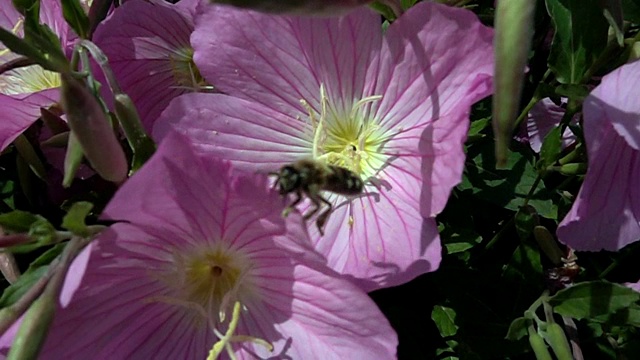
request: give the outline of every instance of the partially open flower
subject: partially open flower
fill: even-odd
[[[53,105],[59,98],[60,75],[44,69],[38,65],[23,66],[0,74],[0,109],[0,150],[4,149],[12,142],[40,116],[40,108]],[[60,39],[62,45],[66,46],[73,35],[63,18],[60,2],[56,0],[41,0],[40,5],[40,13],[41,21],[49,26]],[[11,0],[0,0],[0,26],[11,31],[21,37],[23,33],[24,17],[14,8]],[[17,59],[17,55],[11,52],[0,42],[0,64],[6,64]]]
[[[167,2],[150,2],[142,0],[129,0],[113,12],[111,16],[98,26],[94,35],[94,41],[108,57],[110,65],[122,90],[130,96],[135,104],[145,128],[149,130],[162,111],[174,97],[190,92],[209,91],[213,88],[205,82],[193,61],[193,50],[190,43],[190,36],[194,28],[194,14],[197,0],[184,0],[175,5]]]
[[[588,155],[588,170],[581,189],[570,211],[558,227],[557,234],[560,240],[577,250],[596,251],[604,249],[614,251],[640,239],[640,103],[638,99],[640,95],[637,85],[640,81],[640,60],[618,68],[603,78],[601,83],[585,100],[583,108],[583,120],[584,134]]]

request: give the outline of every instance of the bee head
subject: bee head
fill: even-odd
[[[279,192],[283,195],[294,191],[300,187],[301,182],[301,178],[300,174],[298,170],[291,166],[283,166],[278,175],[277,183],[279,187]]]

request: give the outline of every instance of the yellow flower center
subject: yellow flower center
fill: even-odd
[[[7,95],[11,95],[32,93],[53,88],[57,88],[61,86],[60,74],[46,70],[37,64],[12,70],[0,76],[0,93]]]
[[[38,65],[32,65],[26,67],[18,68],[4,73],[0,75],[0,93],[7,95],[26,94],[59,87],[61,85],[60,74],[46,70]],[[16,57],[6,48],[0,48],[0,57],[2,57],[2,61],[7,61]],[[20,18],[14,26],[11,31],[18,36],[21,31],[23,22]]]
[[[169,59],[171,66],[171,70],[177,87],[197,92],[212,90],[213,88],[202,76],[193,59],[194,50],[189,47],[175,50],[170,54]]]
[[[180,250],[174,251],[174,258],[171,267],[166,269],[161,279],[174,293],[173,299],[161,299],[164,301],[180,305],[196,310],[208,320],[211,327],[215,328],[218,322],[223,322],[230,306],[236,301],[244,302],[243,298],[254,294],[250,270],[250,261],[240,253],[219,245],[213,248],[199,249],[190,251]]]
[[[224,349],[234,359],[230,342],[252,342],[272,350],[272,345],[265,340],[247,335],[238,335],[234,333],[243,310],[248,310],[242,305],[258,297],[251,272],[251,261],[241,253],[228,248],[221,244],[212,247],[196,248],[190,250],[176,249],[173,253],[173,259],[166,268],[159,272],[150,275],[165,284],[170,291],[167,296],[155,297],[148,300],[181,306],[189,310],[194,310],[195,318],[195,324],[202,324],[203,320],[219,339],[214,345],[209,356],[210,359],[216,359]],[[227,331],[223,334],[218,328],[226,323]],[[229,312],[232,317],[227,320]]]
[[[321,85],[320,91],[321,95],[320,104],[321,108],[317,117],[306,101],[302,100],[302,104],[306,107],[314,130],[313,141],[313,159],[323,160],[331,164],[346,168],[359,175],[364,179],[374,178],[389,157],[382,152],[385,143],[390,140],[393,136],[376,124],[378,120],[371,114],[371,104],[383,98],[379,95],[368,96],[356,101],[349,108],[341,108],[329,99],[325,92],[324,86]]]

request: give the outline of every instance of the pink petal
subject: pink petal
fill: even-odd
[[[216,205],[226,197],[225,184],[212,188],[202,181],[208,175],[193,154],[192,150],[176,136],[167,139],[167,144],[156,151],[154,165],[144,164],[147,169],[131,177],[123,187],[117,192],[104,211],[102,216],[107,219],[118,220],[124,219],[152,229],[161,224],[161,228],[165,233],[168,231],[177,236],[164,239],[168,242],[180,242],[184,239],[207,239],[212,234],[220,234],[223,215]],[[219,162],[220,167],[215,171],[221,174],[228,174],[230,168]],[[183,165],[188,163],[195,164],[185,170]]]
[[[81,253],[76,256],[67,273],[63,287],[60,294],[60,303],[62,307],[67,307],[81,283],[91,255],[91,249],[93,248],[93,244],[91,243],[83,249]]]
[[[194,27],[192,9],[186,6],[173,5],[162,2],[150,2],[139,0],[131,0],[122,5],[106,20],[98,26],[93,38],[95,43],[103,50],[109,59],[109,63],[121,87],[133,100],[145,126],[149,131],[160,114],[173,98],[193,90],[181,86],[174,73],[174,58],[178,57],[177,53],[191,48],[189,39]]]
[[[15,9],[11,0],[0,0],[0,26],[5,29],[9,30],[13,29],[17,21],[21,18],[21,14]],[[0,45],[3,49],[5,45]]]
[[[180,307],[152,300],[165,294],[163,288],[152,276],[154,259],[144,258],[150,253],[136,253],[117,244],[128,239],[149,239],[149,236],[128,225],[115,225],[95,240],[90,259],[80,287],[67,307],[58,310],[42,354],[44,358],[58,359],[63,358],[92,358],[96,359],[121,358],[151,358],[172,353],[178,358],[201,358],[206,357],[207,347],[214,342],[211,331],[198,331],[192,320]],[[189,342],[200,342],[202,347],[187,349]]]
[[[539,102],[532,108],[527,117],[527,129],[530,146],[536,153],[540,152],[540,149],[546,135],[554,128],[560,124],[560,122],[566,111],[563,107],[557,105],[549,98],[545,98]],[[562,139],[564,148],[573,142],[577,139],[571,130],[568,127],[564,132]]]
[[[385,35],[380,65],[380,69],[372,68],[369,77],[377,80],[376,93],[384,95],[377,112],[384,124],[391,128],[398,126],[407,128],[433,121],[452,112],[469,114],[471,104],[490,94],[493,69],[493,30],[480,23],[472,12],[429,2],[422,2],[413,7],[389,27]]]
[[[191,41],[195,51],[194,60],[205,79],[223,92],[254,101],[293,117],[292,111],[304,112],[304,108],[299,104],[299,99],[319,99],[319,83],[305,58],[305,54],[301,50],[288,18],[277,16],[268,16],[250,11],[245,11],[223,6],[210,6],[198,19]]]
[[[63,48],[65,48],[69,45],[67,41],[76,36],[66,22],[63,16],[61,2],[57,0],[41,0],[40,5],[40,21],[50,27],[56,35],[60,38]]]
[[[59,89],[49,89],[40,92],[21,95],[8,95],[0,94],[0,104],[3,110],[0,113],[0,150],[4,149],[20,135],[25,130],[40,117],[40,107],[48,107],[56,102],[59,96]]]
[[[262,358],[283,354],[294,359],[343,359],[352,357],[364,359],[392,359],[396,357],[397,337],[387,321],[374,304],[362,291],[344,279],[330,277],[335,275],[305,264],[297,264],[293,267],[280,264],[272,268],[270,277],[266,277],[262,290],[272,296],[264,298],[264,302],[248,304],[249,311],[243,314],[238,333],[255,333],[255,329],[261,329],[263,334],[255,334],[270,340],[274,335],[279,338],[273,342],[275,349],[272,354],[259,347],[252,347],[251,351],[240,353],[247,358],[253,358],[248,354],[255,352]]]
[[[312,130],[309,123],[279,113],[266,106],[221,94],[187,94],[175,99],[164,112],[154,128],[153,137],[160,141],[173,128],[188,136],[200,153],[232,161],[237,168],[252,171],[268,172],[277,170],[282,164],[295,161],[302,157],[311,156]]]
[[[638,292],[640,292],[640,282],[636,283],[626,283],[625,285],[634,290]]]
[[[605,77],[602,82],[590,95],[594,97],[593,102],[597,105],[589,108],[592,112],[592,116],[606,119],[633,149],[640,150],[640,104],[637,100],[638,96],[638,92],[636,86],[640,81],[640,60],[636,62],[624,65]]]
[[[331,97],[330,103],[339,109],[343,108],[350,111],[354,99],[359,99],[371,95],[375,82],[366,83],[366,68],[378,66],[379,49],[382,43],[382,33],[380,29],[380,18],[378,14],[368,9],[363,8],[346,16],[327,19],[304,17],[293,18],[291,29],[299,41],[298,45],[304,53],[310,69],[313,69],[315,79],[326,88],[327,95]],[[314,98],[318,98],[318,89],[315,94]]]
[[[327,197],[335,206],[324,228],[325,236],[320,236],[315,223],[315,217],[311,218],[308,223],[311,237],[316,249],[326,257],[330,267],[342,274],[351,275],[358,279],[357,283],[367,291],[398,285],[409,281],[421,274],[436,270],[441,260],[441,247],[437,227],[434,220],[420,216],[419,204],[413,195],[408,195],[399,180],[389,178],[378,192],[373,188],[367,188],[367,195],[348,203],[344,198],[332,195]]]
[[[330,19],[279,17],[225,7],[211,7],[199,20],[191,41],[195,50],[195,60],[204,77],[225,93],[260,103],[285,114],[294,117],[300,113],[306,114],[306,109],[300,105],[300,98],[308,101],[314,109],[319,109],[320,84],[324,84],[332,95],[339,94],[338,100],[360,98],[363,94],[365,84],[363,71],[373,59],[381,41],[379,17],[369,10],[364,9],[356,11],[345,17]]]
[[[424,133],[416,136],[420,144],[419,152],[424,161],[422,171],[423,180],[432,185],[430,194],[422,194],[425,201],[423,216],[432,216],[440,212],[445,206],[452,187],[460,182],[464,161],[463,145],[469,124],[470,105],[491,93],[491,79],[493,72],[493,31],[479,22],[473,13],[428,2],[422,2],[413,7],[389,27],[385,35],[379,69],[373,66],[369,71],[369,78],[377,80],[375,93],[384,95],[377,110],[377,115],[381,120],[381,125],[391,131],[406,131],[423,126]]]
[[[577,250],[595,251],[603,249],[615,251],[640,239],[640,154],[637,146],[640,142],[637,124],[640,120],[640,105],[631,101],[634,95],[638,95],[635,85],[640,73],[640,61],[621,67],[603,78],[602,82],[585,101],[583,108],[584,118],[584,132],[588,150],[589,166],[583,185],[572,208],[561,223],[557,231],[559,239]]]

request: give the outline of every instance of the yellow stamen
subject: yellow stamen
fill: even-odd
[[[234,305],[231,321],[225,334],[221,336],[216,330],[216,333],[220,340],[214,344],[208,355],[207,360],[216,360],[223,350],[225,350],[231,359],[237,359],[231,347],[231,342],[251,342],[265,347],[268,351],[272,352],[274,348],[272,344],[263,339],[245,335],[236,335],[234,334],[237,328],[240,316],[240,313],[242,306],[240,302],[236,301]]]

